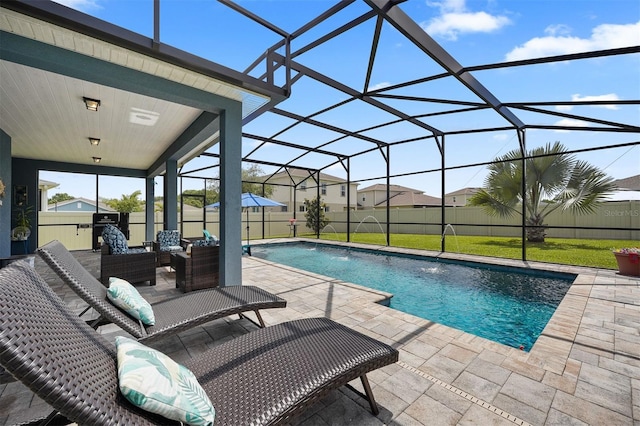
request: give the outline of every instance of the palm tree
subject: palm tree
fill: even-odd
[[[141,195],[141,191],[138,190],[129,195],[122,194],[120,199],[111,199],[104,201],[108,206],[119,212],[139,212],[144,211],[144,200],[140,200],[138,197]]]
[[[470,205],[483,206],[488,213],[502,217],[525,214],[527,242],[544,242],[545,234],[544,220],[549,214],[558,209],[576,214],[592,213],[597,205],[603,201],[606,195],[616,188],[613,179],[597,168],[584,161],[576,159],[574,155],[567,154],[567,149],[557,140],[553,145],[549,144],[531,150],[526,157],[526,199],[523,213],[521,206],[523,198],[522,193],[523,164],[520,150],[513,150],[501,157],[488,167],[489,171],[484,187],[470,199]]]

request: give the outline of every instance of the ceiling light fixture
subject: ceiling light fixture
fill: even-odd
[[[100,139],[96,138],[92,138],[90,137],[88,138],[91,145],[95,146],[99,145],[100,141]]]
[[[96,163],[100,163],[101,161],[101,157],[92,157],[95,164]]]
[[[100,100],[93,99],[85,97],[83,97],[83,100],[85,104],[87,109],[91,111],[98,111],[98,107],[100,106]]]

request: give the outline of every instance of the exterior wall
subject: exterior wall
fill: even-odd
[[[306,179],[306,190],[301,190],[299,186],[296,192],[296,203],[294,209],[294,191],[293,186],[273,186],[274,191],[270,198],[274,200],[287,205],[287,211],[292,215],[294,211],[301,214],[300,207],[304,205],[304,200],[316,198],[317,192],[317,188],[314,179]],[[346,181],[340,182],[320,179],[320,197],[325,203],[331,212],[345,210],[347,203]],[[351,208],[356,208],[357,204],[356,196],[357,190],[357,184],[351,183]],[[288,177],[285,176],[272,179],[271,183],[283,185],[293,185]],[[294,176],[295,182],[298,183],[302,181],[302,177]],[[326,194],[322,194],[322,184],[326,184]],[[345,193],[343,197],[341,186],[345,185]],[[275,212],[277,209],[270,209]]]
[[[445,196],[445,204],[451,206],[461,207],[466,205],[468,201],[472,196],[472,194],[458,194],[454,195],[449,195]]]
[[[27,252],[32,254],[37,247],[38,235],[37,218],[35,212],[39,211],[37,204],[39,200],[38,191],[38,172],[34,162],[20,158],[12,158],[12,188],[18,185],[25,186],[27,191],[27,201],[24,207],[31,207],[34,213],[31,216],[31,234],[27,242]],[[12,254],[22,254],[24,250],[22,243],[12,242]],[[14,209],[12,213],[12,224],[15,223],[15,217],[18,212]],[[10,203],[12,208],[14,208],[13,201],[13,195],[11,195]]]
[[[96,207],[92,204],[82,201],[74,201],[72,202],[55,205],[50,205],[47,211],[54,212],[95,212]],[[102,208],[98,208],[98,212],[109,212],[112,210],[107,210]]]
[[[376,205],[387,200],[387,194],[386,190],[369,190],[367,191],[358,191],[358,203],[365,208],[372,208]],[[398,192],[390,191],[390,197],[393,197]]]

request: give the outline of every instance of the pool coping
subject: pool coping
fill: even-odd
[[[618,275],[615,270],[608,270],[590,267],[556,264],[453,253],[347,242],[320,240],[305,238],[283,238],[279,239],[253,241],[254,245],[266,244],[304,242],[354,248],[423,257],[488,264],[497,266],[565,273],[576,275],[575,279],[530,351],[527,352],[438,323],[441,326],[468,335],[470,340],[477,339],[488,342],[489,345],[500,345],[513,357],[521,362],[562,376],[566,372],[569,358],[594,284],[614,284],[618,281],[637,285],[640,281],[636,283],[634,277]],[[337,283],[373,293],[385,298],[385,293],[355,284],[342,281],[331,277],[323,276]],[[299,268],[285,267],[300,272]],[[391,293],[386,293],[387,297],[393,297]],[[302,272],[320,276],[307,271]],[[412,317],[414,315],[403,313]]]

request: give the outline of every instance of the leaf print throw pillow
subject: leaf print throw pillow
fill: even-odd
[[[107,297],[112,303],[126,312],[133,317],[140,320],[147,325],[155,325],[155,316],[151,306],[139,293],[136,288],[127,281],[116,277],[110,277],[109,282],[109,287],[107,291]]]
[[[155,413],[172,420],[180,421],[192,425],[212,425],[215,417],[215,410],[206,394],[191,371],[157,350],[145,346],[138,342],[126,337],[118,336],[116,340],[119,388],[122,394],[133,404],[147,411]]]

